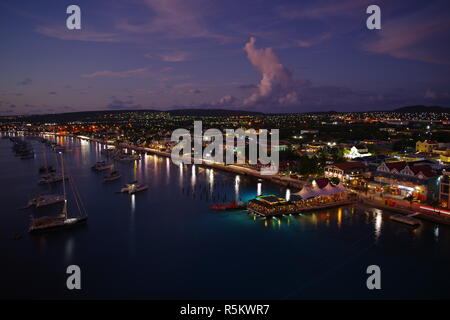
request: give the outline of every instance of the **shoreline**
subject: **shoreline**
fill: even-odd
[[[278,176],[274,176],[264,175],[260,174],[259,171],[235,165],[224,165],[215,163],[207,162],[203,159],[201,164],[196,164],[196,165],[213,168],[219,170],[233,173],[246,176],[251,176],[258,179],[263,179],[281,186],[289,188],[295,188],[300,190],[303,186],[305,182],[299,181],[294,181],[291,179],[288,180]],[[118,147],[130,149],[135,151],[139,153],[147,153],[147,152],[164,157],[171,158],[171,153],[153,149],[144,147],[140,147],[126,144],[127,143],[119,143]],[[106,145],[115,146],[116,145],[103,140],[82,136],[50,133],[46,132],[45,134],[53,135],[56,136],[71,137],[83,140],[91,141]]]
[[[256,178],[257,179],[261,179],[288,188],[296,188],[300,190],[305,183],[301,181],[295,181],[284,179],[278,176],[273,176],[261,175],[258,171],[248,168],[232,165],[223,165],[215,163],[206,162],[202,159],[202,163],[196,165],[212,168],[223,171]],[[415,217],[419,219],[441,224],[446,225],[450,225],[450,217],[443,216],[409,208],[403,208],[390,206],[368,199],[360,194],[360,192],[356,192],[359,199],[355,204],[356,205],[360,204],[379,209],[407,215],[418,213]],[[171,153],[149,148],[135,146],[124,143],[119,143],[118,147],[130,149],[140,153],[149,153],[168,158],[171,158]],[[108,146],[117,146],[114,144],[103,140],[82,136],[46,132],[43,134],[47,134],[55,136],[70,137],[88,141],[93,141]]]

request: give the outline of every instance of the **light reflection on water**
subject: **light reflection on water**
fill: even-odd
[[[51,275],[69,263],[92,261],[86,272],[100,272],[96,266],[112,265],[108,279],[119,273],[123,279],[121,287],[132,296],[142,281],[141,292],[149,292],[157,297],[158,292],[169,292],[176,296],[180,281],[186,282],[186,287],[202,298],[207,293],[214,297],[218,296],[218,289],[209,288],[209,283],[225,288],[233,287],[230,297],[238,291],[245,293],[243,297],[260,297],[261,290],[256,290],[267,270],[288,269],[297,270],[298,281],[306,281],[320,272],[316,270],[331,264],[336,265],[364,249],[365,255],[357,263],[381,263],[383,267],[413,272],[409,269],[425,269],[437,257],[448,267],[448,257],[441,252],[450,247],[448,229],[425,222],[417,231],[388,220],[389,213],[356,207],[347,207],[269,219],[248,214],[244,211],[220,212],[209,210],[210,204],[228,202],[234,198],[246,201],[263,192],[262,182],[253,179],[199,166],[181,165],[177,168],[168,158],[144,155],[143,160],[130,163],[115,163],[123,176],[120,180],[107,184],[102,183],[103,174],[93,173],[90,169],[94,162],[104,159],[98,144],[90,144],[76,139],[68,145],[75,151],[66,154],[67,165],[74,174],[90,217],[87,226],[52,236],[27,237],[15,243],[22,244],[32,239],[31,250],[24,252],[19,247],[7,252],[20,265],[29,265],[26,261],[43,263],[61,261],[62,266],[46,265]],[[28,170],[23,178],[15,174],[4,178],[19,188],[28,188],[23,193],[5,194],[2,203],[10,203],[13,196],[21,198],[9,208],[11,212],[27,199],[27,190],[36,191],[38,187],[30,184],[30,176],[35,178],[38,161],[25,163],[10,157],[10,146],[6,144],[9,157],[1,157],[0,161],[10,161],[16,173]],[[116,195],[115,191],[134,177],[150,186],[149,190],[133,195]],[[295,284],[290,280],[265,285],[268,298],[278,298],[277,293],[291,290]],[[346,265],[338,278],[347,281],[354,287],[358,286],[354,276],[360,265]],[[264,181],[264,192],[288,197],[291,191]],[[112,295],[99,285],[96,294],[101,297]],[[128,270],[127,257],[140,262]],[[152,274],[138,282],[133,274]],[[323,257],[332,260],[330,264],[321,264],[316,261]],[[23,219],[19,214],[7,216],[11,219]],[[196,291],[195,283],[201,284],[203,291]],[[413,277],[422,281],[419,273],[412,273]],[[0,229],[9,224],[2,219]],[[241,270],[252,270],[252,277]],[[22,229],[28,227],[24,218]],[[45,259],[52,252],[52,260]],[[237,260],[241,268],[234,268]],[[116,269],[117,261],[123,261]],[[415,264],[418,268],[407,268]],[[183,273],[177,272],[182,267]]]

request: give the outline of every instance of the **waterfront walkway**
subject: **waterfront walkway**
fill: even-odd
[[[287,187],[290,187],[300,189],[302,188],[305,182],[300,180],[296,180],[289,177],[284,177],[277,175],[262,175],[260,171],[249,168],[244,166],[238,165],[227,165],[216,163],[209,161],[202,160],[202,163],[199,165],[233,173],[241,175],[246,175],[265,180]],[[143,147],[136,146],[124,143],[120,143],[117,147],[133,150],[140,153],[143,152],[171,158],[171,153],[154,149]],[[99,143],[106,145],[116,146],[116,145],[100,139],[90,138],[85,136],[69,135],[65,135],[50,133],[45,133],[54,135],[74,137],[79,139],[91,141]]]
[[[405,200],[400,200],[396,198],[383,197],[372,195],[367,195],[363,193],[358,193],[359,202],[372,207],[384,210],[396,212],[401,214],[406,215],[416,214],[415,217],[421,219],[431,221],[437,223],[443,224],[450,225],[450,215],[439,212],[439,208],[434,209],[420,204],[415,203],[411,203]],[[393,200],[396,205],[391,205],[385,200]]]

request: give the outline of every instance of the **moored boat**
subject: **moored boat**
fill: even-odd
[[[38,182],[38,184],[43,184],[59,182],[65,180],[63,179],[67,179],[67,177],[65,177],[61,174],[59,174],[55,172],[42,176],[41,178]]]
[[[112,172],[105,176],[104,177],[103,181],[106,182],[114,181],[120,179],[121,177],[121,176],[120,172],[116,171],[112,171]]]
[[[28,203],[28,207],[33,207],[33,206],[37,208],[62,202],[64,201],[64,196],[62,195],[47,194],[45,195],[41,195],[32,199],[30,199]]]
[[[119,191],[122,193],[124,193],[133,194],[138,192],[147,190],[149,188],[148,185],[135,183],[129,183],[131,184],[127,184]]]
[[[75,217],[68,217],[68,204],[66,192],[66,187],[65,183],[66,177],[64,174],[64,165],[63,156],[61,152],[61,159],[62,175],[64,196],[63,197],[64,204],[63,208],[62,213],[54,216],[48,216],[36,218],[32,217],[29,229],[29,233],[41,232],[70,227],[86,222],[88,217],[78,191],[73,182],[72,179],[68,179],[71,183],[72,187],[73,197],[77,205],[79,212],[79,216]]]
[[[114,165],[112,164],[108,164],[104,161],[99,161],[101,162],[97,162],[94,166],[91,167],[92,170],[99,172],[99,171],[103,171],[110,170],[114,168]]]
[[[123,162],[129,162],[137,160],[140,160],[140,155],[136,154],[131,154],[133,155],[121,155],[116,158],[116,160]]]

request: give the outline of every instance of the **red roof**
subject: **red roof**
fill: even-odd
[[[399,172],[404,169],[407,164],[406,162],[389,162],[391,163],[386,163],[386,165],[391,172],[394,168],[395,169]]]
[[[368,167],[362,162],[345,162],[341,163],[335,163],[331,165],[334,166],[344,171],[359,169],[365,169]]]
[[[414,165],[410,163],[404,162],[393,162],[389,163],[386,163],[386,165],[391,172],[394,168],[395,169],[400,173],[408,164],[409,168],[413,171],[414,175],[417,175],[420,171],[426,177],[435,177],[436,175],[431,166],[429,165]]]
[[[317,185],[320,189],[324,188],[329,183],[329,179],[327,178],[318,178],[316,179],[315,180],[315,181]]]
[[[411,169],[414,173],[416,175],[421,172],[425,177],[435,177],[436,175],[431,166],[427,165],[417,165],[415,166],[410,166]]]

